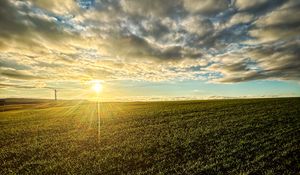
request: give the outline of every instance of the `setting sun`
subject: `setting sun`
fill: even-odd
[[[98,93],[102,91],[102,86],[101,82],[97,81],[95,82],[94,83],[94,84],[92,88],[94,91]]]

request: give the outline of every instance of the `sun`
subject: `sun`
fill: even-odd
[[[102,86],[101,82],[97,81],[93,83],[95,84],[92,86],[92,89],[97,93],[101,92],[102,90]]]

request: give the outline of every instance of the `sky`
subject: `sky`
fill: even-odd
[[[294,0],[111,0],[53,0],[49,1],[41,0],[0,0],[0,98],[53,98],[53,89],[57,89],[59,99],[94,99],[97,95],[90,88],[97,82],[102,84],[103,89],[100,95],[103,100],[171,100],[223,98],[280,97],[295,97],[300,95],[300,0]]]

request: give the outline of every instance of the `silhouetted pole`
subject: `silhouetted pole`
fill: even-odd
[[[54,90],[55,96],[55,101],[57,101],[57,90],[56,89]]]
[[[3,101],[3,107],[2,112],[6,111],[5,110],[5,99],[2,100],[4,101],[1,100],[2,103]]]

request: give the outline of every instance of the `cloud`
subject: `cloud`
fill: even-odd
[[[114,56],[125,57],[123,58],[134,59],[138,59],[145,58],[164,61],[177,60],[185,58],[189,58],[193,59],[201,57],[201,53],[194,52],[191,50],[187,50],[189,49],[179,46],[168,46],[162,47],[154,43],[151,43],[145,39],[137,36],[135,35],[128,35],[130,36],[119,37],[114,39],[110,38],[110,40],[106,42],[110,44],[106,48],[112,52],[117,49],[116,55]]]
[[[79,39],[75,32],[65,25],[62,20],[57,18],[54,14],[50,15],[45,11],[41,11],[35,8],[32,4],[27,1],[11,1],[5,0],[1,1],[0,22],[1,27],[0,34],[0,41],[3,45],[2,47],[4,51],[11,51],[15,49],[19,50],[20,48],[30,50],[34,49],[35,53],[49,51],[49,49],[69,49],[65,45],[66,41],[71,40],[74,42]],[[11,43],[15,43],[12,46]]]
[[[281,7],[273,11],[268,15],[262,17],[257,20],[253,28],[250,32],[250,35],[257,38],[259,41],[264,42],[272,42],[278,40],[285,40],[291,38],[293,38],[299,36],[300,32],[300,20],[298,17],[300,14],[300,4],[299,2],[296,4],[288,3]]]
[[[62,0],[64,1],[58,0],[53,0],[49,1],[41,0],[29,0],[32,4],[40,8],[45,9],[52,12],[61,14],[66,12],[67,11],[71,11],[78,10],[79,7],[75,0]]]
[[[286,0],[255,0],[251,1],[245,0],[236,0],[235,5],[235,6],[239,11],[252,13],[258,16],[265,15],[271,12],[275,9],[283,5],[284,4],[289,3],[288,1],[293,1],[295,0],[290,0],[284,1]]]
[[[244,10],[256,8],[263,6],[271,2],[268,0],[255,0],[251,1],[247,0],[236,0],[236,4],[235,2],[236,7],[240,10]]]
[[[15,68],[19,70],[26,70],[30,69],[30,67],[17,62],[16,60],[11,59],[7,60],[7,58],[5,59],[6,58],[1,58],[1,54],[0,56],[0,68]],[[6,57],[9,55],[5,55]]]
[[[32,74],[27,71],[16,70],[7,68],[4,68],[0,69],[0,75],[6,77],[15,79],[28,80],[32,80],[43,79],[43,77],[37,76]]]
[[[7,83],[0,83],[0,88],[11,88],[26,89],[31,89],[42,88],[51,89],[55,89],[55,88],[47,86],[48,85],[44,82],[36,82],[38,83],[34,83],[34,85],[23,84],[19,84],[13,83],[15,84]]]
[[[144,1],[136,0],[121,0],[121,2],[120,3],[124,11],[130,14],[151,17],[161,17],[159,18],[167,17],[171,17],[176,14],[180,12],[182,4],[182,2],[178,0],[164,0],[163,4],[160,0],[142,0]]]
[[[287,42],[281,45],[266,45],[262,47],[252,48],[248,48],[246,52],[225,55],[220,59],[219,63],[214,65],[210,66],[209,70],[215,71],[222,72],[223,77],[217,79],[214,81],[221,82],[239,82],[264,79],[289,80],[300,80],[300,74],[299,76],[300,66],[300,56],[299,58],[300,40],[295,41]],[[228,63],[231,58],[236,58],[236,57],[241,59],[237,59],[235,63]]]
[[[8,81],[20,80],[25,81],[48,80],[77,81],[94,79],[117,80],[142,80],[146,81],[187,80],[201,80],[219,82],[237,82],[261,79],[294,80],[299,81],[298,73],[300,24],[299,17],[300,5],[298,1],[266,0],[247,1],[241,0],[232,1],[222,0],[159,0],[106,0],[76,1],[72,0],[60,1],[26,0],[22,1],[2,0],[0,4],[0,57],[1,75]],[[91,2],[84,6],[85,2]]]
[[[185,30],[193,34],[195,34],[200,37],[202,37],[207,34],[214,30],[214,27],[211,21],[207,19],[203,18],[202,18],[199,16],[190,16],[183,20],[183,21],[181,25],[185,28]]]
[[[219,13],[225,10],[229,7],[230,4],[229,1],[225,0],[184,0],[184,7],[190,12],[195,13],[199,13],[205,15],[210,15]]]
[[[247,13],[236,13],[236,14],[232,16],[227,24],[227,26],[230,26],[228,27],[235,25],[246,23],[249,23],[253,21],[254,17],[254,15]]]
[[[14,84],[6,84],[0,83],[0,88],[18,88],[27,89],[36,88],[33,86],[26,86]]]

